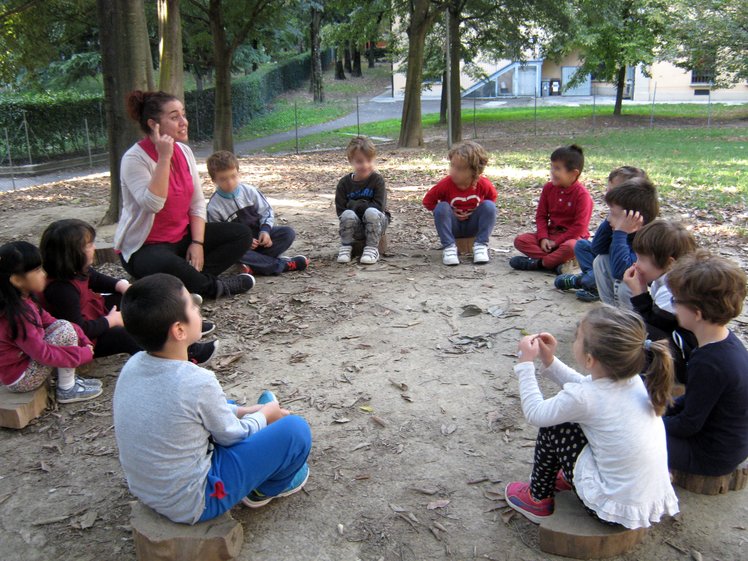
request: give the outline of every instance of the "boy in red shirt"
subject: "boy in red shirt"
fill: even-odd
[[[472,141],[466,141],[455,146],[449,151],[450,169],[449,175],[432,187],[423,198],[423,207],[433,212],[436,229],[443,247],[443,264],[448,265],[458,265],[459,261],[455,238],[464,238],[475,237],[473,248],[473,263],[484,264],[489,261],[488,248],[489,238],[495,225],[497,192],[491,181],[481,175],[488,161],[487,153],[480,145]]]
[[[561,266],[574,258],[574,246],[578,240],[590,238],[588,228],[593,208],[593,201],[590,194],[579,180],[584,164],[583,150],[577,144],[558,148],[551,155],[551,180],[543,187],[536,213],[536,222],[537,232],[521,234],[514,239],[515,248],[526,255],[513,257],[510,261],[510,267],[519,270],[549,270],[560,274]]]

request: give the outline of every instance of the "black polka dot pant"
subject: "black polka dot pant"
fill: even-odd
[[[553,497],[555,492],[555,483],[558,471],[562,469],[567,480],[572,483],[574,466],[577,458],[588,441],[580,426],[575,423],[566,423],[548,427],[539,428],[535,449],[534,462],[530,485],[531,495],[538,500]]]

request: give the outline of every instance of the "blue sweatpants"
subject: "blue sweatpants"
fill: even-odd
[[[312,440],[309,426],[303,418],[289,414],[236,444],[228,447],[216,445],[213,452],[210,470],[207,477],[205,496],[205,509],[199,521],[204,521],[217,517],[237,504],[252,491],[256,489],[266,496],[274,496],[286,490],[295,475],[307,460],[311,447]]]
[[[596,288],[595,277],[593,267],[593,263],[596,256],[592,250],[592,242],[587,239],[579,239],[574,246],[574,251],[576,259],[582,271],[582,275],[581,284],[583,288],[588,290]]]
[[[281,226],[272,228],[269,234],[273,243],[271,247],[259,247],[253,250],[248,250],[240,260],[240,262],[250,267],[254,273],[261,275],[276,275],[282,273],[285,267],[285,260],[279,258],[292,244],[295,239],[295,232],[291,227],[285,226]]]
[[[475,237],[475,242],[487,245],[496,221],[496,207],[493,201],[484,201],[479,204],[467,220],[458,220],[452,208],[448,202],[443,201],[437,204],[433,212],[436,229],[443,247],[447,247],[455,243],[455,238],[464,238]]]

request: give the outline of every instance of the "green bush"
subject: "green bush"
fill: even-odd
[[[92,148],[100,152],[106,145],[106,134],[103,96],[82,94],[75,92],[10,95],[0,97],[0,164],[7,165],[7,151],[4,128],[8,128],[13,164],[28,164],[28,150],[23,119],[24,111],[28,125],[31,155],[34,162],[66,156],[87,154],[85,124],[87,119]],[[271,65],[265,65],[255,72],[232,82],[232,108],[233,124],[235,131],[246,124],[254,117],[264,112],[266,104],[283,92],[300,87],[310,77],[310,54],[304,53]],[[200,91],[185,92],[185,102],[190,125],[190,136],[192,140],[203,140],[213,138],[213,129],[215,93],[214,87]]]

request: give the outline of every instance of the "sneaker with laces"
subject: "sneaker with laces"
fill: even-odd
[[[596,289],[584,289],[584,288],[576,291],[575,295],[580,301],[592,303],[600,300],[599,295]]]
[[[509,264],[512,268],[516,270],[529,271],[536,271],[542,268],[541,265],[541,260],[539,259],[530,258],[525,256],[515,256],[510,259]]]
[[[58,387],[56,390],[56,399],[58,403],[62,404],[78,402],[90,400],[100,396],[103,390],[99,382],[97,385],[90,380],[76,377],[74,384],[70,389],[64,390]]]
[[[348,263],[351,261],[352,249],[352,245],[341,245],[338,252],[337,261],[339,263]]]
[[[212,322],[203,320],[202,322],[201,331],[201,337],[205,337],[215,331],[216,325]]]
[[[457,248],[456,244],[451,244],[453,245],[448,246],[443,249],[443,264],[448,266],[452,266],[459,265],[459,260]]]
[[[375,247],[369,246],[365,246],[362,255],[360,259],[361,264],[369,265],[377,263],[379,259],[379,250]]]
[[[188,347],[188,360],[198,365],[206,365],[215,355],[219,347],[219,340],[202,343],[194,343]]]
[[[239,268],[241,271],[241,273],[246,274],[253,275],[254,271],[252,269],[249,265],[243,263],[239,263]]]
[[[581,282],[582,275],[574,274],[561,274],[556,277],[554,281],[554,285],[558,290],[563,290],[582,289]]]
[[[263,405],[274,402],[278,402],[276,395],[272,391],[268,390],[264,390],[258,400],[256,404]]]
[[[572,485],[566,478],[565,474],[561,468],[557,474],[555,484],[555,491],[560,492],[569,491],[573,489]]]
[[[298,492],[303,488],[307,481],[309,476],[309,468],[306,462],[296,474],[287,489],[277,495],[271,496],[267,496],[254,489],[247,497],[241,500],[243,504],[251,508],[258,508],[266,505],[272,500],[277,498],[286,497]]]
[[[513,482],[508,484],[505,491],[505,495],[507,503],[510,507],[524,516],[534,523],[538,524],[545,518],[553,514],[554,508],[554,499],[552,498],[537,500],[533,498],[530,492],[530,484],[523,482]]]
[[[255,284],[255,279],[251,274],[241,273],[231,277],[222,278],[217,280],[218,286],[217,297],[225,297],[245,293],[253,288]]]
[[[473,248],[473,264],[484,264],[489,262],[489,258],[488,245],[480,243],[474,243]]]
[[[292,258],[283,259],[285,260],[284,272],[301,271],[306,269],[309,263],[309,259],[305,256],[299,255]]]

